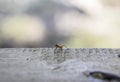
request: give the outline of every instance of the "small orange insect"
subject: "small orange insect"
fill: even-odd
[[[60,49],[61,52],[62,50],[64,46],[65,45],[59,44],[57,44],[55,45],[54,54],[56,50],[59,49]]]
[[[56,44],[55,46],[55,50],[58,48],[62,50],[64,46],[65,45],[60,44]]]

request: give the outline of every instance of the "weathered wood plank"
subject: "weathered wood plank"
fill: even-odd
[[[104,81],[96,79],[92,79],[88,78],[84,75],[83,74],[84,71],[95,71],[93,70],[103,71],[111,73],[118,75],[120,75],[120,59],[118,56],[120,53],[120,49],[116,49],[94,48],[84,48],[68,49],[58,50],[60,49],[54,50],[54,48],[1,48],[0,51],[0,82],[49,82],[47,81],[52,82],[104,82]]]

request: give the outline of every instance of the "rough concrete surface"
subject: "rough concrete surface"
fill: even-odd
[[[94,48],[84,48],[70,49],[72,48],[67,49],[59,50],[60,49],[54,50],[54,48],[1,48],[0,51],[0,82],[105,82],[107,81],[97,79],[90,77],[86,77],[83,73],[83,72],[88,71],[100,71],[107,72],[115,74],[119,76],[120,74],[120,59],[118,56],[120,53],[120,49],[116,49]]]

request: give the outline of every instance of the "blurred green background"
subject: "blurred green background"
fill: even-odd
[[[34,48],[35,47],[54,47],[56,43],[60,43],[68,47],[73,48],[82,48],[80,47],[89,48],[119,48],[120,46],[120,37],[119,39],[120,31],[120,0],[0,0],[0,47],[3,48],[15,48],[30,47]]]

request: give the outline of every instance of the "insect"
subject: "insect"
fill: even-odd
[[[65,48],[65,46],[61,44],[57,44],[55,45],[54,54],[55,52],[60,52],[63,53],[63,48]],[[68,48],[66,47],[66,48]],[[57,49],[58,49],[58,50]],[[56,51],[57,50],[57,51]]]
[[[62,53],[63,52],[64,45],[61,44],[57,44],[55,45],[54,54],[55,52],[61,52]],[[57,49],[58,49],[58,50]],[[57,50],[57,51],[56,51]]]
[[[55,45],[54,54],[54,59],[56,59],[57,63],[62,62],[60,61],[65,61],[65,52],[64,54],[65,51],[63,49],[65,46],[61,44],[57,44]]]
[[[62,50],[64,46],[65,45],[60,44],[56,44],[55,46],[55,50],[58,48]]]

